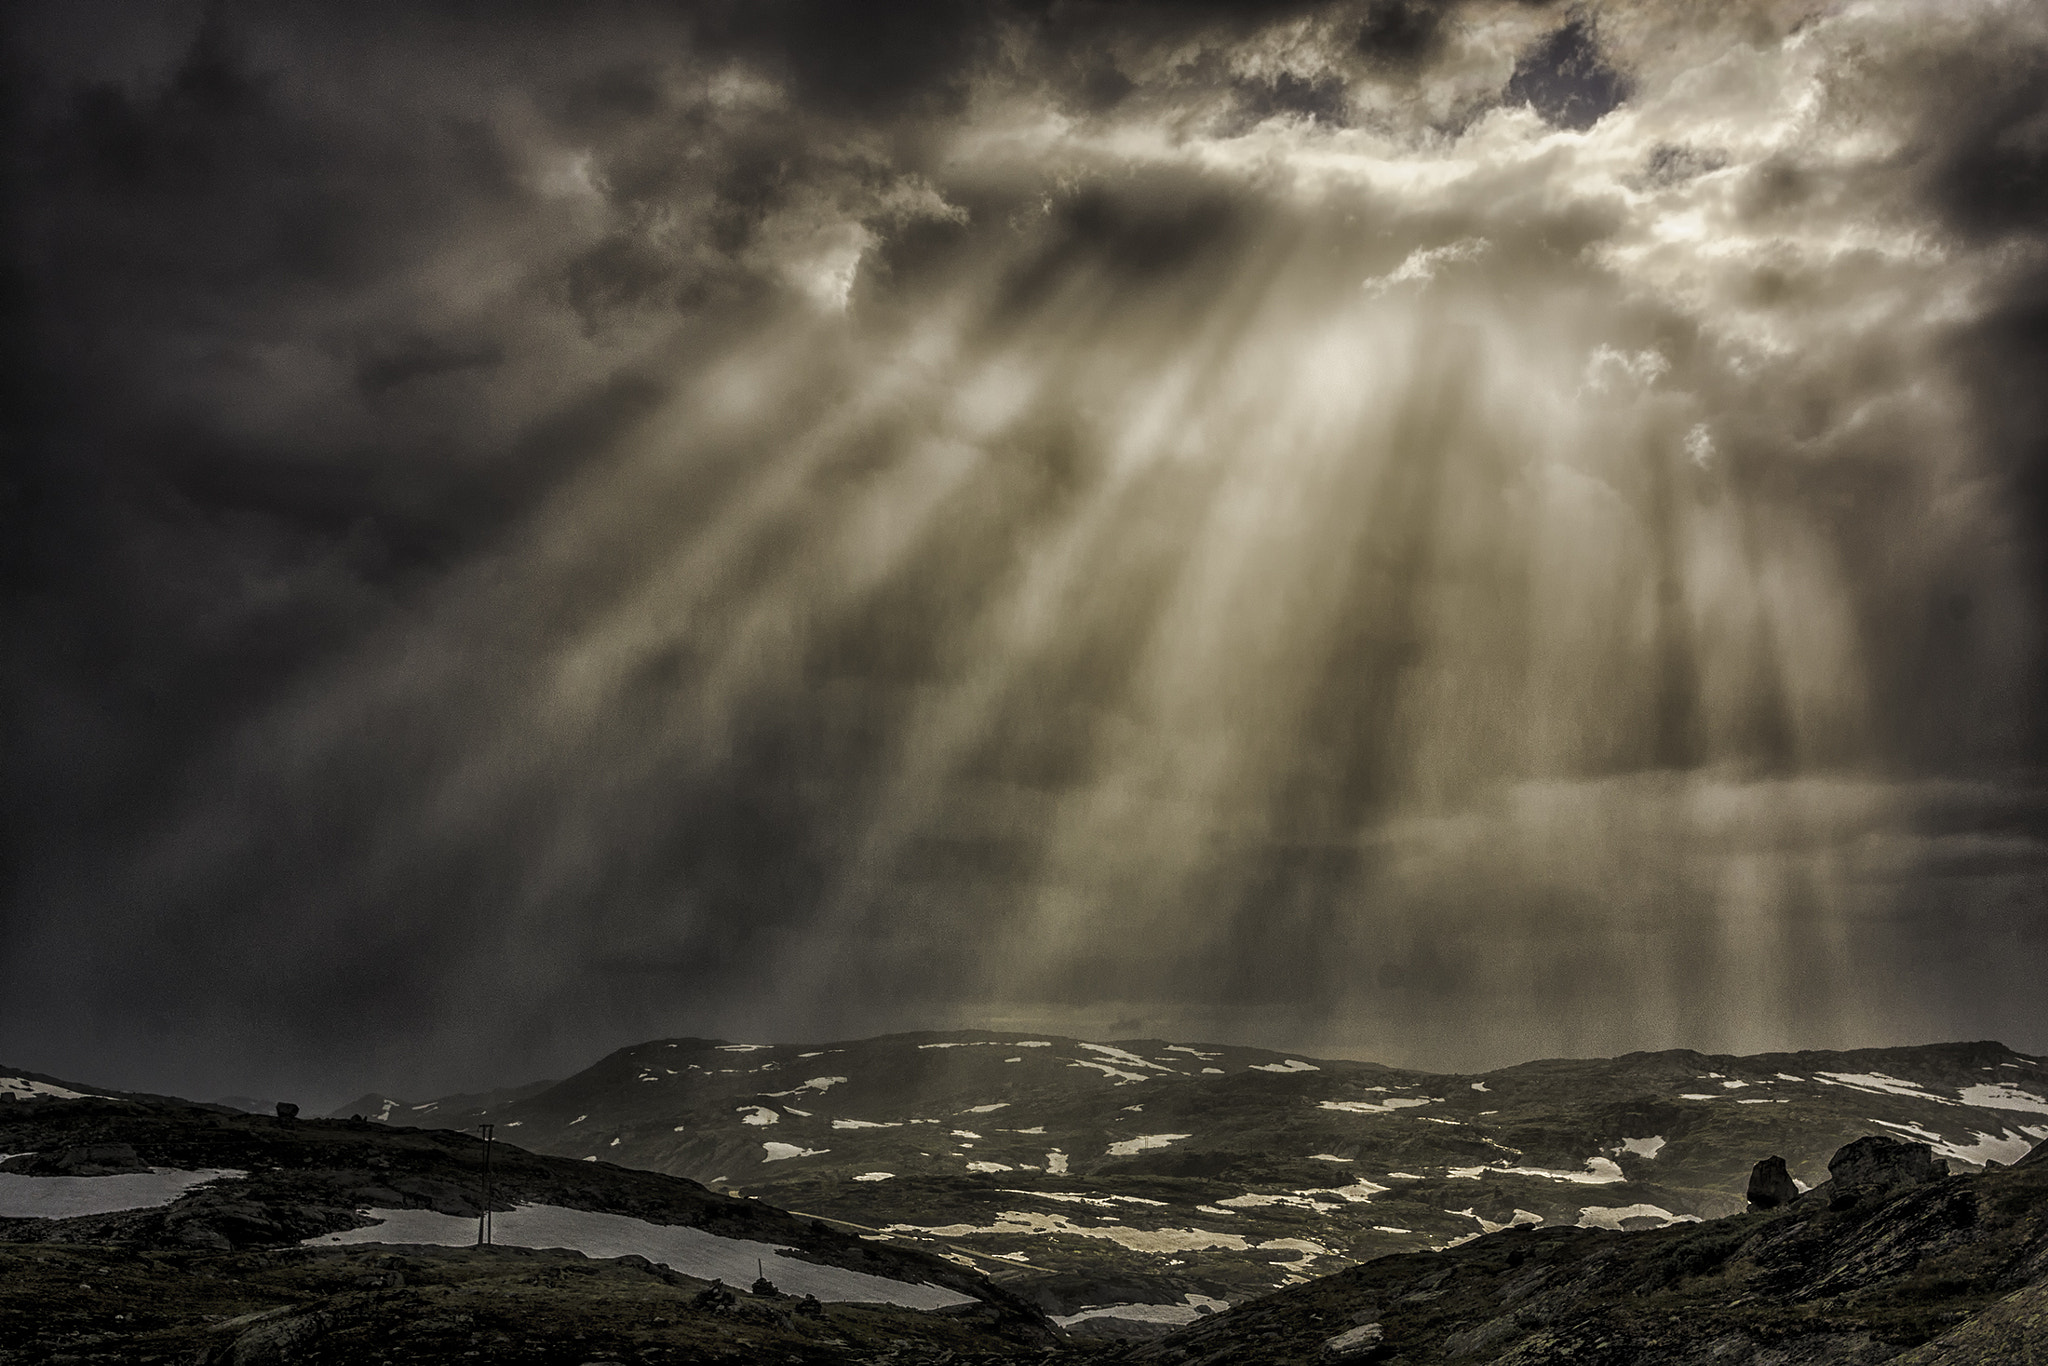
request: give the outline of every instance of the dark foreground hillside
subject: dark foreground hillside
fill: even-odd
[[[93,1097],[0,1103],[0,1199],[14,1209],[42,1206],[47,1217],[0,1217],[0,1363],[127,1362],[233,1363],[430,1361],[841,1362],[910,1351],[904,1359],[1002,1359],[1054,1345],[1058,1335],[1038,1313],[965,1268],[913,1250],[877,1246],[767,1206],[659,1174],[531,1154],[508,1144],[493,1145],[490,1206],[497,1222],[553,1212],[559,1225],[613,1239],[639,1231],[670,1235],[681,1270],[639,1255],[589,1256],[573,1248],[414,1246],[410,1230],[381,1241],[325,1243],[327,1239],[377,1238],[399,1216],[467,1243],[483,1206],[483,1143],[472,1135],[335,1121],[292,1121],[158,1101]],[[714,1263],[734,1265],[723,1278],[685,1273]],[[100,1211],[125,1199],[156,1203]],[[782,1284],[754,1285],[763,1269]]]
[[[1782,1208],[1671,1228],[1625,1233],[1519,1226],[1440,1253],[1392,1255],[1258,1300],[1127,1352],[1125,1366],[1231,1366],[1326,1361],[1601,1366],[1808,1366],[1891,1362],[1901,1366],[2048,1362],[2048,1144],[2014,1168],[1925,1180],[1823,1188]]]

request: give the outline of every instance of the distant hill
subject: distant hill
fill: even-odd
[[[1444,1075],[1224,1045],[955,1031],[806,1045],[673,1038],[625,1048],[558,1084],[485,1103],[368,1098],[351,1109],[425,1127],[467,1128],[486,1121],[532,1150],[683,1175],[902,1244],[946,1251],[1072,1321],[1093,1309],[1161,1326],[1389,1253],[1446,1248],[1510,1224],[1643,1230],[1739,1212],[1751,1164],[1775,1153],[1806,1186],[1825,1180],[1828,1156],[1855,1137],[1880,1133],[1926,1141],[1958,1171],[2013,1161],[2048,1134],[2048,1064],[1994,1042],[1733,1057],[1670,1050],[1603,1060],[1545,1060],[1478,1074]]]

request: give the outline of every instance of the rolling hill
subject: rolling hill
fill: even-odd
[[[1545,1060],[1473,1075],[1445,1075],[1232,1046],[957,1031],[801,1046],[673,1038],[625,1048],[552,1087],[487,1104],[366,1096],[343,1111],[397,1124],[460,1129],[487,1122],[534,1151],[658,1170],[748,1194],[893,1244],[942,1251],[1027,1295],[1071,1325],[1093,1319],[1158,1328],[1387,1254],[1443,1249],[1508,1226],[1656,1229],[1741,1212],[1750,1167],[1761,1156],[1781,1154],[1800,1183],[1819,1184],[1831,1153],[1861,1135],[1886,1134],[1925,1142],[1959,1172],[2014,1161],[2048,1133],[2048,1064],[1993,1042],[1732,1057],[1671,1050],[1603,1060]]]

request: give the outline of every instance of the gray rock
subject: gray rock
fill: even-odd
[[[1329,1339],[1322,1344],[1320,1356],[1325,1362],[1363,1362],[1374,1356],[1383,1344],[1384,1332],[1380,1324],[1375,1322],[1366,1324]]]
[[[1788,1205],[1798,1198],[1800,1192],[1789,1172],[1785,1160],[1780,1156],[1773,1155],[1754,1164],[1748,1184],[1747,1198],[1752,1209],[1767,1210]]]
[[[1872,1135],[1857,1140],[1837,1150],[1828,1163],[1831,1183],[1837,1193],[1883,1190],[1926,1181],[1947,1174],[1946,1163],[1934,1160],[1931,1145]]]
[[[299,1112],[299,1107],[293,1103],[281,1101],[276,1103],[276,1114],[279,1121],[288,1123],[295,1120]]]

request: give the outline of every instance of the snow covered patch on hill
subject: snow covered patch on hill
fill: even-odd
[[[821,1155],[831,1150],[827,1149],[811,1149],[792,1144],[779,1142],[764,1142],[762,1146],[766,1154],[762,1160],[764,1164],[768,1163]]]
[[[1649,1159],[1655,1159],[1658,1153],[1667,1144],[1662,1135],[1644,1138],[1623,1138],[1618,1149]]]
[[[1280,1063],[1271,1063],[1251,1064],[1252,1070],[1280,1073],[1312,1072],[1321,1070],[1314,1065],[1295,1059],[1288,1059]]]
[[[1638,1223],[1637,1227],[1661,1227],[1680,1222],[1700,1222],[1698,1216],[1678,1215],[1654,1205],[1641,1203],[1622,1207],[1582,1207],[1577,1226],[1585,1228],[1599,1228],[1623,1232],[1628,1221],[1656,1221]]]
[[[855,1119],[834,1119],[831,1126],[837,1130],[881,1129],[888,1128],[903,1127],[902,1122],[892,1122],[870,1121]]]
[[[2025,1155],[2035,1145],[2024,1127],[2018,1134],[2007,1128],[1997,1136],[1974,1130],[1975,1143],[1950,1142],[1941,1134],[1921,1125],[1873,1119],[1871,1122],[1909,1135],[1916,1140],[1928,1143],[1937,1157],[1951,1158],[1979,1166],[1994,1161],[2009,1165]]]
[[[29,1176],[0,1172],[0,1218],[63,1219],[168,1205],[192,1188],[214,1181],[247,1176],[245,1171],[226,1169],[181,1170],[157,1167],[149,1171],[97,1176]]]
[[[1470,1218],[1479,1224],[1483,1233],[1494,1233],[1510,1227],[1541,1224],[1545,1221],[1540,1214],[1518,1208],[1513,1211],[1509,1220],[1505,1222],[1496,1222],[1477,1214],[1472,1207],[1461,1210],[1449,1210],[1445,1212]]]
[[[2048,1099],[2011,1086],[1978,1084],[1965,1088],[1960,1093],[1962,1104],[1983,1108],[1991,1108],[2048,1114]]]
[[[998,1040],[971,1040],[969,1041],[950,1041],[920,1044],[916,1046],[921,1050],[948,1049],[962,1047],[984,1046],[1014,1048],[1043,1048],[1053,1046],[1049,1040],[1032,1040],[1009,1042]]]
[[[1194,1321],[1205,1309],[1213,1313],[1229,1307],[1228,1301],[1190,1292],[1182,1303],[1156,1304],[1131,1303],[1084,1307],[1072,1314],[1051,1316],[1055,1324],[1066,1327],[1093,1319],[1106,1318],[1173,1326],[1183,1326]]]
[[[780,1248],[752,1240],[726,1238],[689,1226],[655,1224],[627,1216],[544,1205],[524,1205],[492,1215],[493,1237],[500,1244],[537,1248],[567,1248],[597,1259],[637,1255],[691,1277],[747,1286],[756,1278],[758,1261],[781,1292],[836,1302],[884,1303],[916,1309],[935,1309],[971,1303],[971,1298],[927,1283],[913,1284],[783,1256]],[[372,1226],[308,1239],[301,1246],[326,1246],[371,1243],[468,1247],[476,1242],[477,1219],[425,1210],[369,1209],[362,1213],[382,1221]]]
[[[1148,1076],[1117,1068],[1109,1064],[1085,1059],[1069,1061],[1068,1066],[1086,1068],[1099,1071],[1116,1080],[1121,1084],[1147,1081]]]
[[[1168,1253],[1218,1248],[1236,1251],[1246,1251],[1252,1244],[1239,1235],[1192,1229],[1166,1229],[1146,1230],[1117,1225],[1079,1225],[1065,1215],[1022,1211],[1003,1211],[996,1216],[996,1223],[987,1226],[958,1224],[931,1227],[908,1224],[889,1224],[885,1231],[951,1238],[975,1235],[1075,1236],[1114,1242],[1131,1250],[1150,1253]]]
[[[872,1171],[855,1175],[852,1179],[858,1182],[876,1182],[895,1179],[895,1173]]]
[[[742,1124],[757,1126],[773,1125],[779,1122],[780,1116],[770,1107],[756,1106],[739,1107],[736,1112],[742,1115]]]
[[[1825,1084],[1840,1085],[1873,1092],[1900,1096],[1952,1106],[1955,1102],[1936,1096],[1918,1084],[1879,1073],[1860,1073],[1819,1072],[1816,1076]]]
[[[1160,1072],[1177,1074],[1174,1069],[1114,1046],[1087,1042],[1078,1042],[1077,1047],[1099,1054],[1116,1062],[1153,1069]]]
[[[62,1099],[87,1098],[93,1094],[80,1092],[56,1085],[18,1077],[0,1077],[0,1096],[10,1096],[18,1100],[41,1098]]]
[[[1605,1157],[1587,1158],[1586,1171],[1564,1171],[1531,1167],[1496,1165],[1455,1168],[1449,1170],[1448,1175],[1455,1178],[1478,1179],[1485,1175],[1515,1174],[1583,1184],[1610,1184],[1626,1181],[1626,1176],[1615,1162]]]
[[[1338,1101],[1326,1100],[1318,1103],[1321,1109],[1351,1113],[1386,1113],[1401,1109],[1418,1107],[1437,1102],[1430,1098],[1391,1097],[1383,1101]]]
[[[1066,1203],[1074,1203],[1109,1209],[1119,1204],[1165,1207],[1166,1202],[1148,1198],[1117,1194],[1094,1196],[1078,1193],[1033,1191],[1006,1189],[1003,1193],[1026,1197]]]
[[[1149,1134],[1111,1144],[1106,1151],[1107,1156],[1130,1156],[1143,1151],[1165,1147],[1171,1143],[1192,1137],[1188,1134]]]

